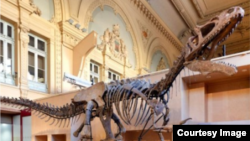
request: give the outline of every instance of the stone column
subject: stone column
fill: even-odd
[[[56,30],[55,31],[56,38],[55,45],[55,93],[61,93],[62,91],[62,50],[61,35],[60,31]]]
[[[18,75],[19,76],[18,81],[18,83],[20,87],[20,91],[21,97],[27,97],[28,91],[28,81],[27,77],[28,69],[28,51],[29,35],[28,37],[29,28],[27,26],[21,25],[18,27],[20,28],[19,33],[20,47],[19,45],[20,53],[20,58],[17,60],[20,60],[20,71]]]
[[[107,82],[108,82],[108,72],[109,68],[105,63],[102,68],[102,81]]]

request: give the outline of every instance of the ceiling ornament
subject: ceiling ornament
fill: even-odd
[[[162,56],[161,59],[159,61],[156,71],[162,70],[166,69],[166,65],[164,60]]]
[[[138,19],[138,23],[141,30],[141,35],[144,47],[146,47],[147,44],[149,40],[152,35],[151,30],[150,32],[148,28],[146,28]]]
[[[124,41],[120,38],[119,26],[118,24],[114,24],[113,26],[113,30],[111,31],[110,32],[108,27],[104,32],[104,34],[100,36],[101,43],[98,46],[97,44],[97,49],[98,49],[105,52],[107,55],[111,55],[121,60],[121,61],[124,60],[128,61],[126,63],[129,67],[133,67],[132,66],[127,59],[127,53],[128,55],[127,48]]]

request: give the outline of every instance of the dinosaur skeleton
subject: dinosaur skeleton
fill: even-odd
[[[106,137],[105,141],[112,140],[122,140],[121,132],[122,133],[126,131],[121,122],[120,119],[126,124],[131,124],[132,119],[136,117],[135,125],[144,124],[143,130],[138,140],[141,140],[142,136],[147,132],[143,132],[150,119],[154,122],[149,129],[153,127],[158,133],[161,140],[163,141],[164,139],[162,134],[163,128],[169,121],[169,108],[167,104],[169,100],[169,92],[177,76],[185,66],[190,69],[196,71],[201,71],[202,66],[196,66],[202,64],[202,61],[208,61],[203,64],[215,66],[216,67],[208,67],[203,71],[208,72],[219,71],[231,75],[237,72],[236,66],[219,63],[214,65],[208,62],[213,56],[219,44],[227,38],[231,34],[242,19],[244,15],[244,10],[240,7],[233,7],[226,10],[219,15],[210,20],[202,26],[198,26],[195,28],[196,36],[190,37],[186,45],[177,60],[175,61],[173,66],[165,76],[165,78],[156,83],[151,84],[148,80],[128,79],[124,79],[120,81],[115,81],[108,84],[101,82],[82,90],[73,98],[71,103],[67,104],[62,107],[52,106],[48,103],[44,104],[37,103],[27,99],[19,98],[11,98],[1,97],[1,102],[10,104],[14,104],[30,108],[39,112],[38,116],[43,119],[50,117],[46,121],[53,119],[52,124],[67,126],[75,122],[79,119],[79,115],[83,113],[84,115],[84,121],[74,133],[74,136],[78,136],[82,130],[84,133],[82,140],[92,139],[90,122],[95,117],[99,117],[106,133]],[[112,134],[110,125],[111,119],[116,123],[119,129],[118,133],[114,135]],[[161,128],[157,127],[155,123],[163,117],[163,124]],[[113,112],[113,105],[117,112],[118,116]],[[191,118],[188,118],[179,124],[183,124]],[[81,85],[74,82],[77,86]]]

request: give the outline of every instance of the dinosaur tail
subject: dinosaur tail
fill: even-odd
[[[47,116],[49,118],[45,121],[48,122],[52,117],[53,121],[50,125],[54,124],[56,119],[57,120],[59,121],[56,124],[60,123],[60,126],[63,120],[65,121],[64,123],[68,120],[70,123],[70,118],[72,123],[74,117],[79,116],[78,119],[79,119],[81,113],[85,113],[85,111],[83,109],[83,104],[85,103],[75,103],[67,104],[61,107],[57,107],[49,105],[47,104],[49,103],[43,104],[45,103],[41,104],[33,101],[19,97],[21,98],[16,98],[0,97],[0,102],[4,104],[9,104],[15,106],[15,105],[18,106],[25,107],[25,108],[34,110],[39,113],[37,115],[37,116],[42,119],[46,119]]]

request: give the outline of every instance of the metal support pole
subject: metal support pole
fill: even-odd
[[[222,49],[223,53],[223,54],[221,55],[226,56],[226,45],[224,44]]]

